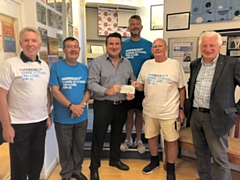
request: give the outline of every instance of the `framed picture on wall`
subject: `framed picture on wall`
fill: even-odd
[[[190,28],[190,12],[181,12],[183,13],[179,13],[167,14],[166,21],[166,26],[167,26],[166,30],[169,31],[187,30]]]
[[[38,2],[36,2],[36,9],[37,17],[37,21],[45,25],[46,25],[46,16],[47,18],[46,13],[46,9],[43,5]]]
[[[198,38],[196,37],[186,37],[184,38],[169,38],[169,43],[168,41],[169,49],[168,53],[169,58],[171,58],[179,61],[181,64],[184,70],[184,72],[190,72],[190,67],[189,67],[192,60],[194,60],[197,58],[198,42]]]
[[[91,53],[95,53],[102,54],[104,53],[104,49],[103,45],[90,45]]]
[[[51,55],[58,55],[58,39],[57,38],[49,37],[48,38],[48,54]]]
[[[54,12],[49,9],[47,10],[48,14],[48,26],[55,28],[56,26],[56,16],[55,12]]]
[[[73,36],[73,26],[69,24],[68,25],[68,36],[72,36],[71,37]]]
[[[72,8],[72,0],[67,0],[67,7],[68,19],[68,23],[71,24],[73,23]]]
[[[38,27],[38,29],[41,35],[42,42],[42,46],[47,46],[47,29],[41,28],[43,27]]]
[[[163,28],[163,19],[164,9],[164,5],[162,4],[158,5],[152,5],[150,8],[150,30],[162,30]]]
[[[223,43],[221,47],[221,52],[222,54],[235,57],[240,58],[240,28],[235,28],[237,29],[231,29],[215,30],[217,32],[221,34],[223,41]]]

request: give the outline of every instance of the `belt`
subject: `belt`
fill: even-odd
[[[199,112],[206,113],[210,113],[210,109],[204,108],[202,108],[198,107],[200,108],[193,107],[193,109],[195,109],[199,111]]]
[[[123,101],[113,101],[113,104],[116,105],[122,104]]]

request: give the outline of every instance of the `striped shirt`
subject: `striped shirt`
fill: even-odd
[[[203,57],[201,61],[202,65],[198,74],[196,81],[194,95],[193,107],[200,108],[205,108],[209,109],[210,107],[210,98],[212,83],[213,78],[216,66],[218,56],[209,64],[204,64]]]
[[[116,84],[123,85],[128,85],[130,81],[131,82],[135,80],[136,80],[133,73],[132,67],[130,61],[125,58],[122,55],[119,59],[119,62],[117,67],[115,67],[111,59],[108,54],[104,54],[92,60],[89,69],[88,85],[88,89],[93,92],[93,98],[99,100],[106,100],[115,101],[126,100],[126,94],[117,93],[113,95],[106,95],[105,92],[107,88],[111,88],[112,86]]]

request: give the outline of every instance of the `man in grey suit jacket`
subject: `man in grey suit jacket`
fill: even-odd
[[[227,155],[226,151],[228,147],[228,132],[235,123],[235,115],[237,112],[237,106],[235,102],[234,95],[235,89],[237,85],[240,85],[240,60],[235,58],[219,54],[222,43],[222,39],[219,33],[207,31],[202,34],[199,39],[199,46],[201,51],[202,57],[193,61],[190,65],[190,78],[188,82],[188,100],[185,109],[187,113],[187,117],[190,122],[193,138],[193,142],[198,164],[198,173],[201,180],[231,180],[231,174]],[[214,167],[214,174],[212,174],[211,163],[211,158],[212,156]]]

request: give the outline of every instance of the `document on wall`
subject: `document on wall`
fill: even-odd
[[[121,85],[121,88],[120,93],[126,93],[135,94],[135,88],[131,85]]]

